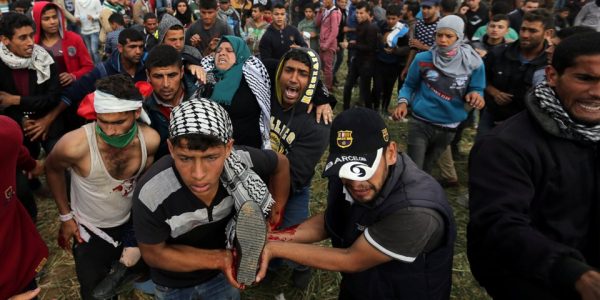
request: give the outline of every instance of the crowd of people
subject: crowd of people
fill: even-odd
[[[291,285],[306,290],[314,268],[342,273],[339,299],[449,299],[452,286],[452,267],[457,228],[444,188],[460,185],[453,158],[461,156],[459,145],[465,127],[476,127],[476,141],[469,157],[469,215],[466,250],[474,277],[493,299],[600,299],[600,242],[598,177],[600,129],[600,17],[600,2],[580,0],[494,0],[489,2],[445,0],[336,0],[198,0],[95,0],[0,1],[0,69],[6,78],[0,81],[0,191],[4,195],[0,209],[0,299],[33,299],[40,292],[35,278],[48,260],[48,249],[36,229],[38,195],[52,193],[60,222],[57,244],[73,255],[81,299],[116,299],[123,286],[131,284],[158,299],[240,299],[240,290],[269,280],[283,263],[292,267]],[[327,178],[327,206],[323,212],[308,212],[315,167],[329,150],[322,176]],[[389,127],[407,121],[407,141],[391,141]],[[336,89],[343,96],[334,118]],[[332,247],[315,244],[330,238]],[[406,153],[399,150],[398,142],[407,144]],[[338,74],[344,60],[348,72]],[[441,178],[431,175],[437,164]],[[46,184],[36,178],[45,173]]]

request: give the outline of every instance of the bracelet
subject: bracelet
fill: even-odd
[[[65,222],[70,220],[74,218],[74,215],[72,211],[67,214],[63,215],[59,215],[59,219],[61,222]]]

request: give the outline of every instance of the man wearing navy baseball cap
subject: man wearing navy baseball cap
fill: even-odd
[[[307,266],[342,273],[339,299],[448,299],[450,294],[453,247],[456,231],[451,209],[447,201],[443,190],[433,178],[418,168],[405,153],[397,153],[397,145],[390,138],[387,126],[376,111],[364,108],[353,108],[340,114],[332,123],[330,139],[330,153],[323,175],[329,178],[327,207],[324,213],[317,214],[295,228],[271,233],[262,255],[262,262],[257,281],[264,277],[269,260],[275,257],[285,258]],[[333,248],[311,244],[331,238]]]

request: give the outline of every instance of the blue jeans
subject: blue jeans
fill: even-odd
[[[283,220],[279,228],[286,228],[301,223],[307,219],[309,215],[310,186],[305,187],[294,190],[290,196],[286,204]],[[273,269],[278,269],[284,261],[280,259],[272,259],[268,268]],[[286,261],[288,265],[294,269],[301,269],[305,267],[290,261]]]
[[[207,299],[238,300],[240,299],[240,294],[238,290],[229,284],[223,273],[221,273],[210,280],[196,286],[181,289],[164,287],[157,284],[155,290],[155,299],[160,300],[184,300]]]
[[[82,37],[90,55],[95,65],[96,64],[101,62],[101,60],[98,52],[99,44],[99,32],[95,33],[94,33],[87,35],[82,35]]]
[[[288,200],[286,205],[282,223],[280,227],[284,228],[301,223],[308,218],[309,214],[310,187],[308,186],[294,190],[292,194]]]

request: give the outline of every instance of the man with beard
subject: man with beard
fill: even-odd
[[[598,200],[600,196],[598,187],[599,169],[598,145],[600,140],[600,32],[575,35],[564,40],[555,49],[551,65],[544,70],[548,79],[535,87],[525,98],[526,110],[506,121],[476,143],[471,152],[470,170],[470,219],[467,230],[467,252],[473,275],[494,299],[597,299],[600,294],[600,258],[597,253],[600,248]]]
[[[317,122],[317,110],[309,111],[309,104],[318,104],[328,101],[335,101],[326,91],[319,79],[319,74],[321,66],[317,52],[307,48],[296,48],[287,52],[278,63],[277,68],[271,67],[273,61],[266,62],[273,84],[271,100],[271,124],[270,128],[271,146],[273,150],[286,155],[290,163],[291,186],[290,194],[283,217],[282,228],[296,225],[306,220],[309,216],[310,185],[317,164],[325,151],[329,134],[330,122]],[[300,289],[305,289],[310,282],[311,272],[308,267],[294,264],[293,268],[292,279],[294,286]],[[324,117],[332,118],[332,111],[327,105],[324,112]],[[318,82],[315,86],[312,82]]]
[[[183,102],[188,100],[191,94],[186,93],[186,85],[183,79],[184,73],[182,60],[180,54],[173,47],[166,45],[158,45],[149,54],[146,63],[148,81],[152,85],[153,93],[145,100],[144,105],[148,112],[151,120],[151,125],[160,135],[160,144],[156,156],[156,160],[169,153],[166,142],[169,133],[168,130],[171,112],[173,108]],[[170,15],[164,15],[165,18]],[[183,36],[183,28],[181,33]]]
[[[264,277],[269,260],[276,257],[289,259],[298,263],[325,270],[342,272],[339,299],[448,299],[450,294],[453,245],[456,233],[451,209],[441,188],[433,178],[419,169],[406,154],[398,153],[396,143],[390,140],[388,129],[377,112],[364,108],[353,108],[342,113],[332,123],[329,146],[330,152],[324,172],[329,178],[327,207],[324,213],[317,214],[296,227],[271,233],[262,255],[262,264],[257,280]],[[331,237],[333,247],[310,245]]]
[[[72,250],[82,299],[96,299],[92,291],[109,272],[114,261],[121,259],[121,265],[128,267],[133,266],[140,256],[136,241],[131,232],[132,228],[130,217],[133,193],[138,177],[151,164],[159,142],[159,137],[153,129],[137,121],[140,117],[143,122],[149,123],[149,119],[142,108],[142,99],[132,80],[127,75],[119,74],[99,80],[94,95],[94,110],[96,114],[96,121],[68,133],[62,137],[47,158],[46,167],[48,184],[53,194],[59,211],[61,223],[59,234],[59,245],[67,251],[71,250],[70,243],[74,241]],[[70,172],[70,193],[68,193],[65,175],[66,171]]]
[[[520,39],[516,42],[499,46],[487,54],[485,58],[485,65],[487,85],[485,89],[485,98],[488,105],[481,116],[477,134],[478,138],[482,135],[490,131],[493,127],[524,109],[524,100],[526,92],[542,80],[544,75],[543,71],[547,61],[545,50],[547,46],[546,39],[550,38],[554,28],[552,16],[544,10],[535,10],[525,14],[520,30]]]

